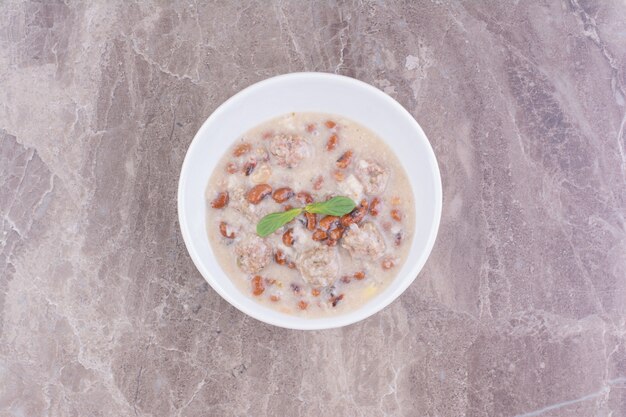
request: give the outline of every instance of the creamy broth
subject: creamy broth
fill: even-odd
[[[388,146],[370,130],[351,120],[335,115],[315,113],[290,113],[259,125],[242,136],[222,158],[211,177],[206,190],[207,208],[207,233],[215,256],[224,271],[241,291],[260,303],[284,313],[307,317],[322,317],[342,314],[355,310],[387,287],[406,259],[414,233],[414,199],[408,179],[399,161]],[[261,239],[256,233],[256,224],[266,214],[304,205],[312,200],[318,202],[339,195],[349,197],[358,205],[353,213],[338,219],[321,215],[301,215],[269,236]]]

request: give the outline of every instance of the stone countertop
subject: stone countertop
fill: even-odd
[[[0,410],[1,416],[626,416],[626,25],[626,5],[620,0],[349,2],[258,1],[254,2],[115,2],[5,1],[0,6]],[[246,86],[273,75],[302,70],[341,73],[376,85],[403,104],[422,124],[438,156],[444,187],[444,210],[439,236],[427,265],[407,292],[383,312],[348,328],[315,332],[290,331],[262,324],[238,312],[210,289],[190,261],[179,231],[176,208],[177,177],[187,147],[202,122],[224,100]]]

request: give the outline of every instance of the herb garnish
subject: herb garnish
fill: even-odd
[[[341,216],[350,213],[356,206],[355,202],[348,197],[340,196],[336,196],[326,201],[313,203],[309,204],[302,208],[295,208],[282,212],[271,213],[263,217],[257,225],[256,230],[258,235],[262,237],[268,236],[282,226],[288,223],[303,212],[336,216]]]

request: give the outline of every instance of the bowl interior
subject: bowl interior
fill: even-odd
[[[346,77],[321,73],[296,73],[275,77],[258,83],[240,92],[221,105],[200,128],[188,150],[182,169],[179,185],[178,206],[181,230],[189,252],[197,268],[212,287],[226,300],[245,313],[264,322],[293,329],[319,329],[337,327],[356,322],[382,309],[400,295],[415,278],[423,266],[434,244],[441,213],[441,180],[434,153],[423,131],[410,114],[397,102],[379,90],[365,83]],[[260,305],[238,290],[221,268],[215,259],[206,233],[204,192],[214,167],[226,151],[243,133],[264,121],[289,112],[320,112],[337,114],[355,120],[378,134],[395,152],[407,173],[415,196],[416,230],[407,260],[392,283],[384,291],[357,310],[350,313],[329,318],[307,319],[286,315]]]

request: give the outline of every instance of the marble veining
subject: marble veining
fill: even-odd
[[[202,1],[85,2],[4,0],[0,8],[0,416],[586,416],[626,417],[626,5],[621,0],[471,1]],[[238,312],[209,288],[191,262],[181,238],[176,213],[177,176],[187,147],[202,122],[226,98],[258,80],[292,71],[324,71],[348,75],[376,85],[403,104],[422,124],[438,156],[444,187],[444,211],[439,236],[430,259],[414,284],[389,308],[361,323],[332,331],[300,332],[266,326]]]

